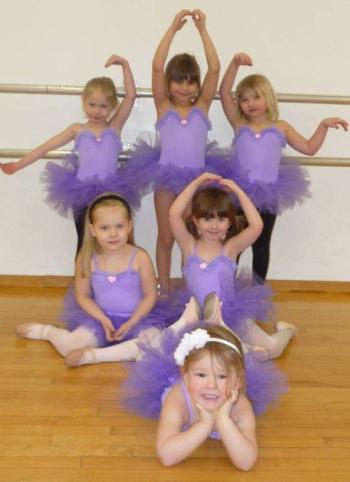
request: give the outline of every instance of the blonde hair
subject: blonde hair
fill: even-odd
[[[246,77],[241,80],[237,86],[235,93],[236,99],[237,99],[239,116],[246,121],[250,119],[246,116],[241,109],[240,104],[240,100],[244,95],[247,90],[252,90],[258,95],[266,99],[267,111],[267,116],[268,120],[274,122],[278,120],[279,116],[278,103],[276,95],[274,90],[269,80],[265,76],[257,74],[253,74]]]
[[[96,198],[90,205],[86,213],[85,218],[84,235],[82,247],[80,252],[81,256],[81,277],[89,277],[91,272],[90,265],[91,267],[91,260],[94,254],[99,252],[100,247],[96,239],[92,234],[89,225],[94,223],[96,211],[100,208],[113,206],[118,207],[124,210],[129,221],[132,220],[131,208],[125,199],[118,195],[113,193],[104,193]],[[134,235],[132,229],[128,237],[128,243],[134,245]]]
[[[117,95],[117,90],[114,83],[112,79],[108,77],[98,77],[90,79],[84,87],[82,94],[82,99],[84,103],[87,99],[93,92],[97,90],[104,94],[111,105],[113,109],[117,107],[119,102]]]
[[[193,349],[186,357],[183,366],[181,370],[183,374],[187,372],[191,363],[201,358],[206,353],[218,360],[226,369],[230,376],[231,375],[236,374],[239,381],[240,391],[245,391],[245,376],[244,357],[241,343],[237,336],[231,331],[226,328],[219,326],[206,325],[205,329],[211,338],[219,338],[233,344],[237,349],[237,351],[230,347],[220,342],[208,342],[203,348],[197,349]]]

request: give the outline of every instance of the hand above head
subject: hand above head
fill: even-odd
[[[233,61],[234,65],[239,66],[245,65],[248,66],[252,66],[253,64],[251,57],[247,54],[243,52],[239,53],[236,53],[233,57]]]
[[[172,22],[171,27],[175,32],[180,30],[185,24],[187,21],[186,16],[191,16],[192,14],[192,12],[190,10],[184,9],[177,14],[175,16]]]
[[[203,172],[197,179],[197,180],[200,184],[212,182],[218,182],[222,179],[220,175],[209,172]]]
[[[120,56],[116,55],[111,55],[104,65],[106,69],[112,65],[123,65],[128,62],[127,61],[126,59]]]
[[[218,183],[226,189],[230,191],[235,192],[240,188],[236,182],[230,179],[219,178]]]
[[[10,162],[6,163],[0,163],[0,168],[4,174],[11,175],[18,171],[18,167],[17,162]]]
[[[325,127],[339,129],[339,127],[342,127],[346,132],[348,129],[348,125],[349,125],[347,121],[341,118],[337,117],[332,117],[334,118],[327,118],[322,121],[322,123]]]
[[[203,31],[206,27],[206,17],[204,13],[199,9],[196,9],[192,11],[192,18],[193,22],[198,30],[199,30],[199,32]]]

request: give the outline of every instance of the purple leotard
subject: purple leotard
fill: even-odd
[[[212,144],[207,147],[207,134],[211,128],[211,124],[206,114],[199,108],[193,107],[186,118],[181,118],[175,109],[168,110],[156,124],[159,140],[159,145],[153,149],[145,143],[140,143],[136,148],[126,168],[132,172],[137,185],[141,185],[141,180],[156,190],[163,190],[177,194],[189,183],[203,172],[207,170],[215,172],[214,162],[215,156]],[[206,163],[209,157],[212,164]]]
[[[222,303],[223,318],[226,324],[241,337],[244,339],[247,319],[251,318],[263,321],[271,320],[272,304],[270,299],[272,294],[271,290],[266,286],[255,283],[250,277],[242,276],[236,276],[236,262],[222,251],[219,255],[210,262],[207,262],[200,258],[195,247],[193,253],[187,258],[183,267],[183,273],[187,286],[187,291],[179,296],[182,301],[184,297],[188,299],[190,296],[194,296],[202,306],[207,295],[214,292],[218,295]]]
[[[122,148],[122,144],[114,129],[108,128],[102,132],[100,137],[96,137],[94,133],[88,130],[85,130],[79,133],[75,141],[74,151],[77,153],[79,162],[77,173],[77,178],[83,181],[96,177],[102,180],[116,172],[118,168],[118,157]]]
[[[139,304],[143,297],[142,287],[139,272],[133,269],[133,264],[137,249],[133,248],[130,257],[127,270],[117,273],[104,272],[99,269],[96,258],[94,258],[94,269],[91,274],[90,279],[91,290],[93,299],[97,304],[111,320],[116,330],[128,320]],[[66,323],[67,327],[70,331],[83,326],[92,331],[98,340],[99,347],[117,343],[117,342],[110,343],[106,340],[104,331],[101,323],[86,313],[77,303],[73,291],[70,290],[65,299],[65,307],[61,320]],[[152,326],[163,327],[162,323],[153,311],[137,323],[126,335],[122,341],[134,338],[143,330]]]
[[[308,189],[309,183],[306,170],[293,160],[286,160],[282,158],[282,150],[286,145],[286,139],[282,131],[274,126],[268,127],[259,132],[255,132],[248,126],[244,126],[239,129],[234,140],[230,171],[224,170],[223,176],[234,179],[248,195],[256,207],[261,211],[275,214],[280,213],[285,209],[293,207],[297,203],[301,203],[305,198],[310,196]]]
[[[159,133],[160,155],[159,163],[163,166],[171,164],[176,167],[185,168],[199,168],[204,166],[205,162],[205,153],[207,141],[207,134],[211,127],[210,121],[204,112],[200,108],[193,107],[186,118],[181,118],[177,111],[173,109],[166,112],[156,124],[156,127]]]
[[[118,156],[122,147],[121,141],[113,128],[106,128],[98,137],[90,130],[83,130],[77,135],[72,153],[65,161],[63,166],[52,162],[48,162],[42,178],[48,192],[47,202],[61,214],[66,215],[71,208],[75,212],[82,211],[99,195],[105,192],[114,192],[125,198],[134,209],[140,206],[140,195],[134,184],[124,175],[123,167],[118,167]]]

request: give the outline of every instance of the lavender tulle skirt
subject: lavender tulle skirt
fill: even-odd
[[[120,195],[130,204],[131,208],[136,209],[140,208],[140,199],[142,195],[142,191],[136,184],[133,179],[129,177],[123,166],[119,167],[115,173],[110,175],[103,179],[95,176],[83,181],[77,178],[78,160],[76,155],[70,154],[65,160],[63,165],[57,164],[53,162],[48,162],[41,179],[47,193],[46,202],[61,215],[66,216],[71,209],[76,213],[83,211],[97,196],[105,192],[113,192]]]
[[[75,297],[73,288],[71,287],[65,296],[63,313],[61,314],[60,319],[65,325],[66,329],[70,331],[83,327],[92,332],[97,339],[99,348],[109,346],[132,339],[137,338],[141,331],[154,327],[161,330],[166,327],[164,314],[165,310],[162,303],[158,303],[151,312],[137,323],[125,336],[120,342],[110,342],[106,339],[104,330],[100,322],[87,314],[78,304]],[[110,318],[115,329],[117,329],[130,318],[126,316],[116,315],[112,313],[107,313],[107,316]]]
[[[127,365],[128,375],[126,381],[121,385],[120,396],[121,402],[125,409],[135,412],[139,415],[151,418],[158,418],[160,413],[163,399],[172,385],[179,381],[181,376],[180,371],[174,360],[173,354],[185,331],[180,334],[176,334],[169,329],[161,335],[161,339],[156,347],[145,343],[141,343],[142,357],[137,363]],[[244,358],[246,377],[246,394],[251,402],[255,415],[260,415],[265,412],[270,405],[276,403],[280,397],[287,389],[287,385],[285,377],[271,361],[263,362],[258,362],[255,358],[253,353],[247,353]],[[199,326],[197,325],[190,327],[191,331]]]
[[[228,163],[214,161],[219,172],[223,177],[233,179],[245,192],[260,212],[268,212],[274,214],[281,214],[284,210],[292,208],[298,204],[302,204],[306,199],[312,197],[309,188],[310,184],[307,171],[304,167],[298,164],[297,160],[283,158],[280,165],[278,178],[276,182],[272,183],[268,183],[256,180],[251,181],[247,170],[233,156]]]
[[[161,190],[170,192],[176,195],[180,193],[190,182],[204,172],[210,172],[219,174],[219,170],[223,170],[224,166],[228,166],[228,160],[224,158],[223,151],[217,148],[216,144],[212,143],[207,146],[205,164],[199,167],[180,167],[172,163],[164,164],[159,164],[160,150],[160,146],[153,147],[143,141],[139,141],[125,167],[128,178],[132,178],[140,191],[144,193],[152,190],[157,191]]]
[[[269,286],[257,283],[248,273],[243,272],[236,277],[233,286],[232,279],[222,279],[220,296],[222,316],[226,325],[240,337],[243,341],[248,327],[247,320],[251,319],[263,322],[274,321],[275,315],[272,301],[273,291]],[[172,293],[169,299],[162,301],[161,309],[164,326],[169,326],[180,318],[192,294],[187,288],[179,288]]]

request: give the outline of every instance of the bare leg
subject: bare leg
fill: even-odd
[[[68,330],[62,329],[50,324],[28,323],[21,324],[16,327],[16,334],[21,337],[31,339],[45,340],[49,341],[62,356],[66,356],[71,351],[75,349],[89,347],[97,347],[97,340],[93,333],[87,329],[82,327],[70,332]]]
[[[158,227],[158,232],[156,250],[156,259],[157,269],[160,287],[160,294],[167,294],[170,290],[171,255],[174,242],[174,238],[171,232],[168,215],[169,209],[176,196],[174,194],[164,191],[157,191],[154,196],[156,216]]]

